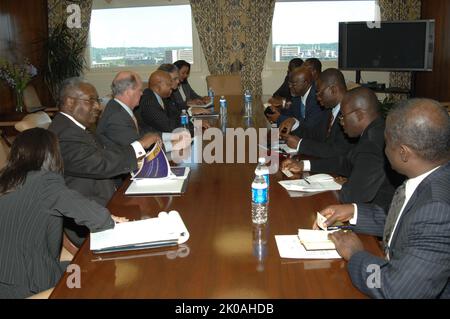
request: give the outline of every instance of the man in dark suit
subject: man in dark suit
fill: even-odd
[[[347,135],[352,138],[360,136],[358,142],[348,154],[330,158],[319,159],[308,161],[296,161],[290,158],[282,163],[282,169],[288,169],[296,174],[306,171],[335,174],[349,178],[343,186],[339,194],[340,202],[345,203],[359,202],[368,203],[375,203],[383,207],[387,207],[391,201],[394,190],[394,186],[389,178],[389,170],[385,167],[387,163],[384,153],[384,121],[379,111],[379,103],[373,91],[366,88],[360,87],[346,93],[341,103],[341,122]]]
[[[302,154],[321,158],[325,158],[334,157],[347,154],[357,141],[357,137],[352,139],[345,134],[343,129],[338,120],[341,114],[340,107],[341,102],[347,90],[345,80],[342,72],[334,68],[329,68],[320,74],[317,84],[317,100],[321,106],[331,111],[327,126],[327,132],[325,141],[319,141],[313,138],[301,138],[293,134],[282,134],[283,139],[285,139],[288,146],[297,149],[298,154]],[[313,131],[311,135],[315,133]]]
[[[386,123],[386,154],[393,168],[400,173],[405,175],[409,178],[396,192],[387,215],[380,206],[363,204],[330,206],[321,212],[327,219],[326,224],[331,225],[337,221],[350,221],[355,231],[382,237],[385,250],[385,259],[375,256],[365,251],[356,234],[339,232],[330,236],[341,256],[349,261],[348,270],[353,283],[356,287],[369,296],[376,298],[450,298],[450,161],[450,125],[448,113],[438,102],[426,99],[413,99],[399,103],[389,114]]]
[[[278,124],[281,133],[287,134],[295,130],[295,134],[301,137],[313,137],[319,140],[324,140],[326,136],[326,131],[329,114],[329,111],[322,108],[318,105],[316,97],[316,89],[312,79],[312,75],[308,68],[301,67],[294,70],[290,76],[289,86],[293,97],[291,103],[286,103],[277,107],[273,105],[269,106],[274,114],[266,114],[269,120]]]
[[[131,172],[137,168],[137,159],[145,155],[145,150],[160,139],[158,135],[145,136],[129,145],[105,147],[87,129],[95,124],[101,110],[96,89],[90,84],[80,78],[70,78],[63,83],[60,95],[60,111],[53,120],[49,128],[58,137],[60,149],[64,164],[64,175],[67,186],[77,191],[86,197],[95,201],[101,205],[105,206],[116,190],[112,179],[119,175]],[[84,239],[87,229],[81,229],[73,223],[72,226],[69,220],[67,226],[70,230],[65,232],[74,243],[80,245]]]
[[[157,70],[151,74],[148,85],[150,86],[146,89],[145,89],[139,103],[139,107],[137,110],[140,116],[138,118],[140,127],[145,131],[155,130],[161,132],[171,132],[180,126],[180,111],[169,104],[167,98],[169,98],[172,92],[172,80],[170,74],[161,70]]]
[[[289,61],[288,67],[287,74],[282,84],[278,90],[273,93],[272,97],[275,98],[283,98],[287,100],[285,101],[289,101],[293,98],[292,97],[289,86],[289,77],[293,70],[297,68],[302,66],[303,62],[304,61],[300,58],[294,58]],[[271,99],[269,99],[269,104],[271,101]]]
[[[117,73],[113,81],[111,86],[113,97],[106,106],[97,124],[96,133],[103,145],[108,146],[117,145],[126,146],[139,139],[141,135],[139,129],[136,118],[133,113],[134,108],[138,105],[142,92],[142,82],[138,73],[127,71]]]

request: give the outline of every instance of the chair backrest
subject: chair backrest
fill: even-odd
[[[44,109],[45,108],[42,104],[33,85],[29,84],[25,89],[23,93],[24,102],[27,112],[33,112]]]
[[[7,159],[9,154],[10,148],[7,144],[3,138],[3,135],[1,135],[0,138],[0,170],[3,169],[7,162]]]
[[[346,83],[347,87],[347,91],[349,91],[356,88],[361,86],[361,85],[357,83],[352,81],[349,81]]]
[[[51,123],[51,119],[48,114],[42,111],[38,111],[38,112],[26,115],[20,122],[16,123],[14,127],[17,131],[22,132],[26,130],[31,128],[38,127],[47,129]]]
[[[242,95],[243,91],[241,82],[241,78],[239,74],[233,74],[229,75],[210,75],[206,77],[207,84],[208,88],[212,88],[214,90],[215,96],[228,95]]]

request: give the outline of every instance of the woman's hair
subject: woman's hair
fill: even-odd
[[[42,170],[55,172],[63,174],[63,161],[60,153],[59,144],[55,135],[50,131],[40,128],[33,128],[25,131],[18,135],[14,142],[13,142],[6,167],[0,173],[0,194],[4,194],[13,191],[18,187],[24,183],[27,175],[31,171],[37,171]]]
[[[173,63],[181,72],[182,67],[187,67],[190,72],[191,65],[190,63],[184,60],[178,60]],[[182,82],[180,83],[187,83],[187,78]]]

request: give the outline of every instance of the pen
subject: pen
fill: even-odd
[[[307,177],[305,177],[304,179],[308,185],[309,184],[311,183],[307,180]]]
[[[342,225],[338,226],[331,226],[327,227],[327,231],[334,230],[352,230],[353,226],[349,225]]]

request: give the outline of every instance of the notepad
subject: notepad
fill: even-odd
[[[142,195],[153,195],[176,194],[181,194],[186,192],[190,170],[190,167],[172,167],[171,169],[175,176],[168,178],[149,178],[137,179],[133,180],[125,192],[125,195],[131,196]]]
[[[279,184],[289,191],[315,192],[324,191],[339,190],[343,187],[335,181],[333,177],[327,174],[315,174],[317,175],[312,175],[303,179],[287,180],[279,181]]]
[[[334,231],[315,230],[307,229],[298,229],[298,236],[301,243],[305,248],[307,250],[335,250],[335,245],[332,241],[328,239],[328,235]]]
[[[161,247],[178,245],[187,241],[189,237],[189,233],[177,210],[168,212],[160,212],[156,218],[153,218],[116,224],[115,228],[99,232],[91,233],[90,248],[94,253],[102,253],[119,251],[134,250]]]
[[[336,250],[312,250],[308,251],[301,243],[297,235],[276,235],[275,238],[278,250],[281,258],[306,259],[340,259],[341,257]]]

